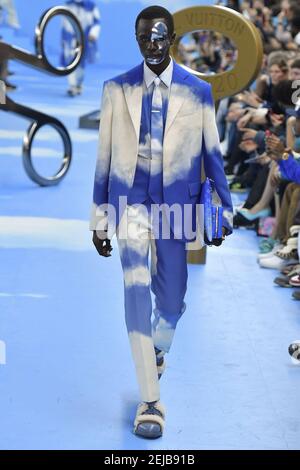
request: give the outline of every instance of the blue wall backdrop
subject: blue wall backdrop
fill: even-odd
[[[134,37],[134,28],[135,18],[141,9],[152,4],[158,4],[167,8],[173,13],[178,10],[189,6],[206,5],[214,4],[214,0],[190,0],[186,1],[178,0],[170,0],[157,2],[146,0],[124,0],[122,1],[116,0],[95,1],[100,9],[102,20],[102,30],[99,42],[99,51],[100,49],[99,63],[105,67],[125,67],[132,66],[141,60],[137,46]],[[33,42],[34,28],[44,10],[56,5],[63,5],[65,1],[37,0],[29,0],[27,3],[22,0],[15,0],[15,4],[17,9],[21,26],[21,30],[13,38],[15,44],[21,47],[25,41],[26,47],[29,39],[33,49]],[[4,32],[3,37],[11,40],[11,35],[8,31]]]

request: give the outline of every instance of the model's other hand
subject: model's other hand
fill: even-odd
[[[109,257],[111,256],[111,251],[113,250],[110,239],[106,238],[102,238],[98,236],[96,231],[93,231],[93,243],[96,249],[100,256]]]
[[[204,233],[204,240],[207,245],[212,246],[221,246],[223,242],[225,239],[227,233],[227,229],[224,227],[222,227],[222,238],[213,238],[211,242],[206,239],[206,235]]]

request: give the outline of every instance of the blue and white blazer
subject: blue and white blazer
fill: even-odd
[[[223,163],[215,117],[215,109],[210,84],[196,77],[174,62],[173,74],[170,92],[163,144],[163,186],[164,202],[170,206],[177,203],[183,208],[185,204],[196,204],[199,200],[202,163],[204,167],[206,176],[214,180],[216,189],[223,207],[223,226],[227,228],[228,234],[232,232],[232,202],[223,167]],[[108,238],[112,238],[123,212],[119,207],[119,196],[127,196],[133,184],[137,162],[143,90],[143,63],[129,71],[105,82],[103,88],[98,153],[95,175],[92,212],[90,224],[90,230],[102,230],[104,216],[108,225]],[[109,215],[103,209],[107,203],[111,204],[116,210],[118,220],[116,225],[110,223]],[[101,219],[101,227],[98,226]],[[189,241],[183,238],[182,241]]]

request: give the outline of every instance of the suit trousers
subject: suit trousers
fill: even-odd
[[[168,223],[162,211],[156,212],[155,217],[151,208],[159,208],[150,198],[142,204],[127,205],[124,215],[121,220],[116,232],[124,278],[124,290],[125,318],[142,401],[157,401],[160,397],[156,362],[155,347],[164,352],[168,352],[171,346],[176,326],[186,307],[184,300],[187,284],[187,263],[185,243],[175,239],[172,233],[163,232],[162,227],[167,227]],[[152,308],[151,290],[154,297],[155,308]]]

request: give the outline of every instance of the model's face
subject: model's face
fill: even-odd
[[[176,35],[170,36],[165,19],[161,18],[151,20],[143,19],[139,20],[136,33],[136,37],[141,53],[147,63],[151,65],[159,65],[168,57],[170,48],[174,41]]]

